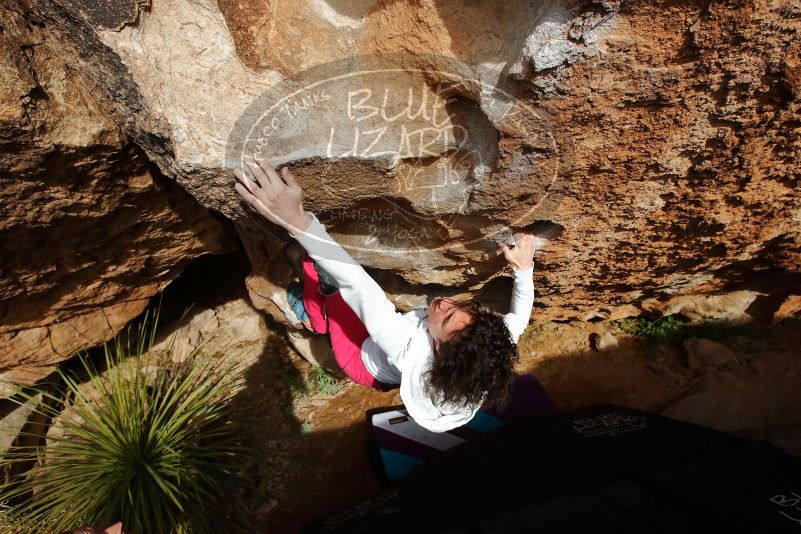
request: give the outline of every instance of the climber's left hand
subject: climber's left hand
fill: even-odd
[[[287,167],[283,167],[280,176],[266,160],[259,158],[243,158],[243,168],[233,169],[238,181],[235,185],[236,191],[263,216],[272,222],[286,229],[293,234],[299,234],[306,230],[311,223],[311,219],[304,209],[302,200],[303,190]]]
[[[515,242],[514,246],[510,247],[505,243],[501,244],[500,249],[506,259],[515,270],[525,270],[529,268],[533,265],[533,258],[535,250],[542,247],[542,240],[529,233],[514,233]]]

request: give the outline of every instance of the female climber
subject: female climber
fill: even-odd
[[[434,432],[443,432],[466,424],[484,404],[501,406],[507,401],[517,356],[516,343],[529,321],[534,299],[533,260],[536,238],[529,234],[516,234],[515,246],[502,245],[501,250],[513,269],[514,285],[510,312],[503,316],[495,314],[474,301],[458,302],[448,298],[436,298],[425,308],[401,314],[374,280],[329,234],[313,213],[304,210],[302,189],[286,166],[278,173],[264,159],[247,159],[241,169],[236,169],[236,191],[266,219],[286,229],[304,248],[302,302],[313,331],[328,334],[336,360],[347,376],[361,385],[378,389],[399,385],[401,398],[410,416],[420,425]],[[320,273],[335,281],[335,290],[322,290],[328,285],[320,284]]]

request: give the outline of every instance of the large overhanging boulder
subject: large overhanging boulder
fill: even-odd
[[[234,237],[223,220],[214,217],[172,181],[163,177],[102,109],[79,76],[63,60],[56,34],[13,11],[2,11],[0,39],[0,250],[0,398],[9,395],[12,385],[33,383],[53,371],[53,366],[79,352],[105,342],[145,309],[152,297],[179,274],[188,261],[202,254],[233,251]]]
[[[44,25],[64,46],[58,51],[84,79],[116,123],[161,169],[204,205],[234,220],[254,266],[248,282],[253,302],[284,322],[287,309],[283,289],[292,272],[281,251],[288,237],[247,209],[233,189],[233,170],[244,154],[261,153],[278,165],[289,164],[306,190],[307,205],[404,308],[421,305],[433,294],[483,293],[488,300],[505,303],[510,283],[494,244],[515,227],[547,232],[552,239],[537,256],[537,314],[556,319],[617,317],[651,311],[742,321],[772,313],[801,288],[801,208],[798,117],[801,91],[801,12],[791,4],[764,0],[737,2],[431,0],[426,2],[311,0],[292,1],[206,0],[100,1],[30,0],[20,12]]]

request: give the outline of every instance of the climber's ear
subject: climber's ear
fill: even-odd
[[[439,356],[440,341],[437,339],[432,337],[435,355],[435,356]]]

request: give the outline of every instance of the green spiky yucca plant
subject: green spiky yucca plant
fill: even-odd
[[[153,345],[159,313],[149,325],[148,310],[132,348],[130,327],[125,345],[120,335],[104,346],[106,371],[101,374],[84,353],[79,359],[92,387],[88,394],[74,375],[60,369],[59,374],[64,387],[62,394],[54,394],[46,388],[35,388],[18,392],[17,403],[33,402],[41,396],[37,411],[56,422],[56,432],[52,432],[34,448],[12,450],[0,459],[0,466],[34,462],[33,469],[0,489],[4,531],[58,533],[89,525],[108,525],[122,520],[124,531],[138,534],[219,532],[215,524],[223,519],[227,531],[244,521],[242,514],[233,511],[230,493],[237,484],[247,480],[245,471],[252,458],[252,451],[241,444],[243,429],[234,422],[231,401],[241,385],[242,370],[204,353],[205,343],[193,350],[181,364],[170,360],[175,336],[155,368],[143,366],[143,356]]]

